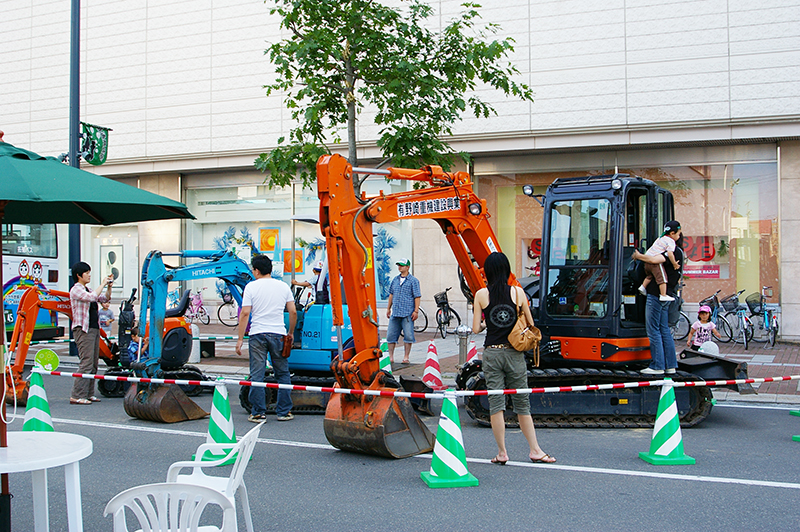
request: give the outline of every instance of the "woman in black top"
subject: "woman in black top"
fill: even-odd
[[[487,329],[482,362],[488,390],[527,388],[527,370],[524,355],[509,345],[508,336],[517,320],[517,308],[521,306],[528,319],[533,321],[525,294],[519,286],[509,286],[510,263],[503,253],[491,253],[483,264],[488,286],[479,290],[474,297],[473,333],[477,333]],[[513,394],[511,398],[522,431],[530,447],[529,458],[532,462],[552,463],[557,460],[543,451],[538,444],[533,421],[530,412],[529,394]],[[498,446],[498,453],[490,462],[503,466],[509,460],[505,444],[505,395],[488,395],[492,430]]]

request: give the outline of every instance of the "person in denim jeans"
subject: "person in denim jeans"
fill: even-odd
[[[271,278],[272,262],[266,255],[256,255],[251,262],[256,280],[247,284],[243,294],[238,339],[235,350],[237,355],[241,355],[244,336],[250,320],[249,344],[250,376],[251,382],[264,382],[268,354],[270,356],[277,383],[284,384],[291,384],[287,358],[281,356],[283,340],[287,333],[284,323],[284,310],[289,312],[289,335],[293,335],[297,319],[297,314],[292,293],[288,285],[280,280]],[[259,423],[266,420],[266,395],[264,387],[251,387],[249,394],[251,412],[248,421]],[[277,394],[276,414],[279,421],[293,420],[291,391],[280,389]]]
[[[660,292],[653,282],[646,287],[647,291],[645,313],[645,325],[650,343],[651,361],[649,366],[641,370],[643,374],[657,376],[676,374],[677,360],[674,341],[669,326],[669,309],[671,302],[660,300]],[[665,262],[664,266],[667,276],[667,293],[674,297],[680,278],[684,255],[679,241],[674,253],[675,259],[680,266],[677,270],[670,262]]]

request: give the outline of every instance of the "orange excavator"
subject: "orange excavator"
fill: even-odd
[[[11,372],[6,374],[6,402],[13,403],[15,395],[17,403],[23,405],[27,404],[28,388],[28,383],[23,377],[24,366],[38,314],[41,310],[59,312],[72,319],[69,293],[61,291],[44,291],[32,286],[23,293],[18,306],[17,319],[12,335],[9,347],[9,351],[14,354],[14,361],[11,367]],[[104,360],[108,366],[117,367],[119,363],[118,348],[106,336],[105,332],[101,328],[100,358]]]
[[[329,284],[334,325],[339,328],[343,325],[342,302],[346,296],[353,337],[352,345],[340,345],[340,353],[330,365],[339,387],[372,390],[396,389],[401,386],[378,366],[381,354],[376,298],[372,224],[393,222],[405,219],[431,219],[439,224],[473,293],[486,285],[480,266],[489,254],[501,248],[488,220],[485,201],[475,195],[469,175],[464,172],[447,173],[439,166],[427,166],[421,169],[376,169],[354,168],[340,155],[321,156],[317,164],[317,180],[320,203],[320,227],[325,238],[331,277],[338,272],[343,282]],[[324,429],[328,441],[338,449],[398,458],[431,451],[434,439],[431,433],[414,412],[408,399],[376,396],[332,394],[326,410]],[[429,188],[372,197],[356,193],[357,174],[369,174],[424,183]]]

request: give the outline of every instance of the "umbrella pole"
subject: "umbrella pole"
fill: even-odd
[[[11,520],[10,503],[11,497],[8,478],[8,474],[4,473],[0,478],[0,532],[11,531]],[[0,424],[0,447],[4,448],[7,447],[6,405],[5,394],[3,394],[2,401]],[[7,384],[7,369],[6,358],[8,355],[6,343],[6,336],[5,323],[3,319],[2,334],[2,343],[0,346],[2,351],[3,373],[4,386]],[[0,310],[4,310],[4,305],[2,293],[3,282],[2,273],[2,267],[0,267]],[[4,209],[8,201],[6,200],[0,200],[0,227],[4,216]],[[0,245],[0,263],[2,263],[2,248]]]

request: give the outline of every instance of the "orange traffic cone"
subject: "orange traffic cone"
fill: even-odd
[[[466,363],[468,364],[475,360],[479,360],[477,348],[475,342],[471,339],[468,350]]]
[[[438,359],[438,355],[434,341],[431,340],[428,347],[427,356],[422,380],[426,385],[435,390],[440,390],[445,388],[442,381],[440,367]]]

